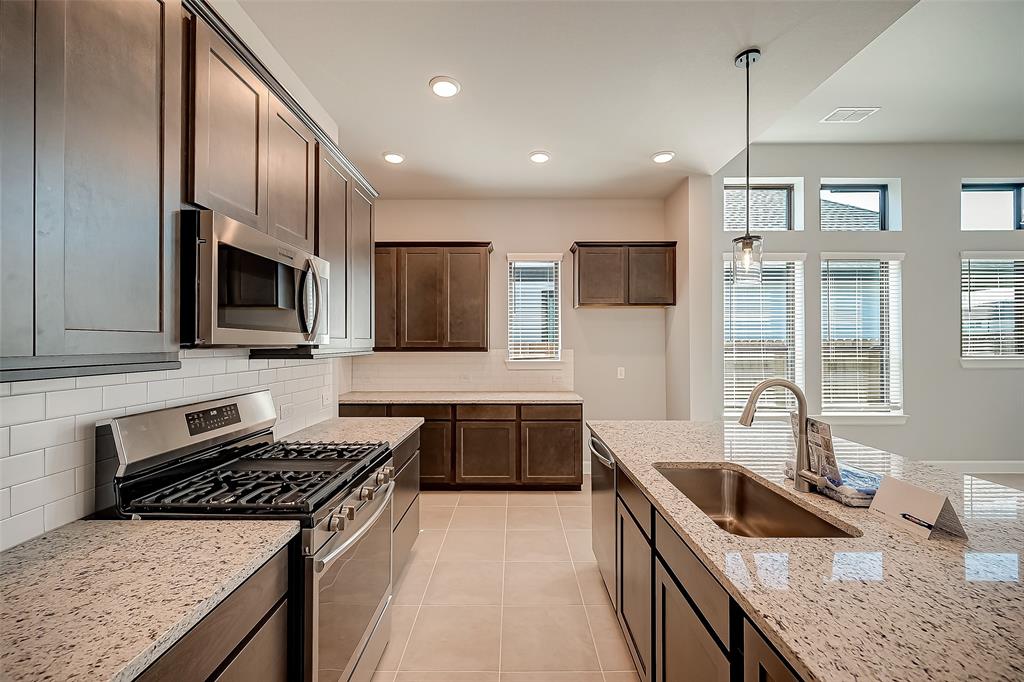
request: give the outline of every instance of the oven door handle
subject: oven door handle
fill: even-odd
[[[373,514],[354,535],[336,548],[332,550],[329,554],[321,559],[315,561],[314,568],[317,573],[324,571],[334,560],[362,538],[379,519],[388,508],[392,498],[395,484],[392,482],[387,485],[387,491],[377,510]]]
[[[316,339],[318,335],[321,317],[321,312],[323,305],[322,287],[319,272],[314,259],[309,257],[307,276],[313,277],[313,286],[315,294],[316,305],[312,320],[307,335],[308,340],[312,341]]]

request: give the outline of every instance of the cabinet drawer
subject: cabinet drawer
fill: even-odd
[[[515,420],[517,409],[515,405],[458,405],[456,408],[456,416],[457,420]]]
[[[541,404],[539,405],[522,405],[521,411],[523,421],[530,420],[578,420],[582,418],[582,406],[574,404],[554,405]]]
[[[686,545],[659,513],[656,518],[655,542],[656,550],[697,607],[718,638],[726,648],[730,648],[729,627],[729,597],[727,593],[697,557]]]
[[[396,525],[419,494],[420,476],[420,466],[419,453],[415,453],[413,457],[398,471],[395,477],[395,484],[393,502],[393,518]]]
[[[452,408],[450,405],[423,405],[415,404],[405,405],[395,404],[390,406],[390,416],[395,417],[420,417],[426,420],[450,420]]]
[[[288,682],[288,658],[287,654],[288,638],[288,604],[286,599],[276,608],[272,614],[249,640],[221,673],[214,678],[215,682],[246,682],[257,679],[267,682]]]
[[[417,453],[420,447],[420,432],[418,428],[414,433],[398,444],[392,451],[393,459],[393,465],[396,471],[401,470]]]
[[[616,479],[616,491],[627,509],[632,513],[640,527],[649,539],[652,535],[652,506],[643,493],[629,477],[620,467]]]
[[[383,404],[362,405],[348,404],[341,404],[339,407],[339,417],[382,417],[387,416],[387,406]]]

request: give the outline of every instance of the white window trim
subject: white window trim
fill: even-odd
[[[967,369],[1009,369],[1024,368],[1024,358],[1014,357],[993,357],[989,358],[975,357],[960,357],[960,363],[961,367]]]
[[[564,257],[564,253],[506,253],[506,262],[519,261],[556,262],[561,263]]]
[[[787,261],[806,262],[807,258],[807,253],[766,252],[762,254],[762,262],[773,261]],[[733,253],[731,251],[722,253],[722,261],[731,261],[733,258]]]
[[[901,261],[905,260],[905,253],[891,252],[869,252],[860,251],[856,252],[822,252],[820,255],[820,261],[831,260],[855,260],[878,261]]]
[[[842,425],[901,425],[907,423],[908,415],[901,413],[849,413],[839,412],[833,413],[823,412],[820,416],[821,420],[831,424]]]
[[[1024,260],[1024,251],[961,251],[960,256],[961,260]]]

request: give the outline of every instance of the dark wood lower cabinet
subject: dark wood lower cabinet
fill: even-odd
[[[699,680],[703,682],[730,682],[730,663],[728,658],[708,631],[662,562],[658,559],[655,563],[654,586],[655,616],[654,659],[655,681],[660,682],[681,682],[685,680]]]
[[[523,421],[520,428],[521,448],[521,480],[525,483],[558,483],[571,484],[577,481],[578,472],[581,468],[581,449],[582,429],[579,421]]]
[[[617,503],[616,542],[618,620],[626,637],[627,644],[641,679],[645,681],[651,680],[652,625],[652,563],[653,555],[650,542],[619,499]]]
[[[456,422],[456,450],[455,455],[456,469],[455,480],[459,483],[476,484],[515,483],[517,479],[517,426],[515,421],[476,421],[472,422]]]
[[[743,623],[743,682],[800,682],[798,677],[794,674],[783,660],[752,625],[749,621],[744,618]]]
[[[425,422],[420,429],[421,438],[420,453],[420,482],[435,483],[450,483],[453,479],[453,475],[451,463],[452,437],[452,426],[450,422]]]
[[[268,682],[287,682],[288,636],[287,630],[288,550],[285,546],[149,667],[136,679],[145,682],[197,682],[211,679],[224,680],[246,680],[257,679]],[[254,677],[251,671],[259,671]]]

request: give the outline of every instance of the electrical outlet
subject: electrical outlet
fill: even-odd
[[[295,405],[290,403],[280,405],[280,417],[282,421],[288,420],[294,415]]]
[[[623,367],[618,367],[617,370],[617,379],[624,379],[625,377],[625,368]]]

